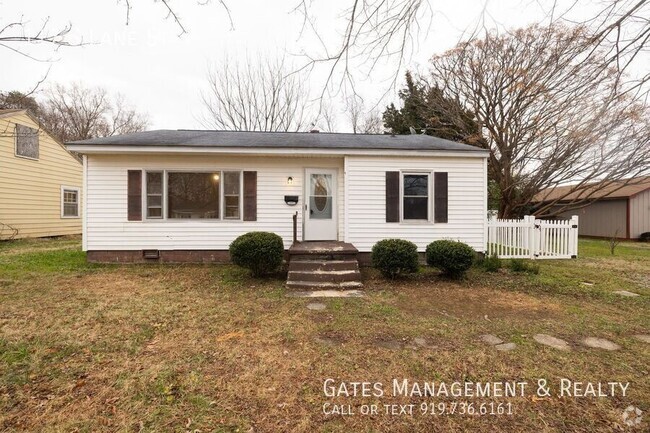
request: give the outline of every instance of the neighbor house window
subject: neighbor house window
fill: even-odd
[[[171,219],[218,219],[220,216],[220,202],[221,172],[169,172],[167,178],[167,198],[168,212],[167,217]]]
[[[429,174],[424,174],[412,173],[414,174],[405,173],[402,177],[402,220],[429,220],[430,199],[429,194],[430,189]]]
[[[38,130],[33,128],[18,124],[16,124],[15,132],[16,136],[16,144],[15,153],[17,156],[34,159],[39,159],[39,139]]]
[[[146,177],[146,204],[147,218],[154,219],[163,218],[163,172],[159,171],[160,172],[147,172]]]
[[[79,189],[71,187],[61,187],[61,218],[79,218]]]
[[[224,192],[224,219],[240,219],[240,203],[241,189],[240,172],[223,172]]]

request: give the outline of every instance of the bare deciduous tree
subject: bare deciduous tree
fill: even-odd
[[[367,110],[362,99],[356,95],[351,95],[345,99],[346,112],[352,128],[353,133],[376,134],[383,133],[384,130],[382,116],[376,109]]]
[[[489,163],[491,177],[499,187],[501,195],[499,213],[500,217],[509,217],[528,212],[533,206],[538,216],[552,216],[567,210],[588,204],[593,198],[593,192],[565,202],[566,198],[589,182],[600,179],[611,182],[641,174],[650,169],[650,112],[644,99],[636,92],[626,92],[617,70],[607,60],[610,53],[598,45],[587,28],[554,25],[550,27],[534,26],[505,34],[489,32],[481,39],[474,39],[432,59],[433,83],[443,90],[442,96],[458,100],[467,109],[474,113],[483,130],[486,145],[491,152]],[[533,205],[532,200],[538,191],[578,180],[567,193],[541,205]]]
[[[298,74],[290,74],[290,68],[285,65],[284,59],[273,60],[259,58],[254,61],[249,60],[244,64],[225,60],[215,69],[209,70],[207,76],[208,90],[202,94],[203,105],[207,112],[203,120],[204,126],[218,129],[256,131],[300,131],[317,124],[317,116],[312,113],[310,103],[309,90],[303,77]]]
[[[337,132],[337,117],[333,107],[330,101],[323,101],[320,105],[320,113],[318,117],[318,121],[316,126],[321,130],[328,132]]]
[[[146,116],[139,113],[127,105],[123,97],[119,94],[112,98],[104,88],[85,88],[80,84],[76,83],[67,87],[62,85],[55,85],[47,93],[46,99],[41,108],[41,120],[45,128],[64,142],[142,131],[146,129],[148,121]]]

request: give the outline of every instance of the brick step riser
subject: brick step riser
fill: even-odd
[[[350,282],[359,281],[361,278],[359,271],[342,274],[334,273],[322,273],[300,272],[290,271],[288,275],[288,282],[300,281],[313,282]]]

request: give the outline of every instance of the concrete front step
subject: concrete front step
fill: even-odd
[[[359,281],[361,277],[360,271],[356,270],[328,271],[294,271],[292,267],[288,274],[288,281],[311,281],[318,282],[325,281],[336,282],[355,281]]]
[[[290,265],[292,271],[312,271],[317,272],[328,271],[358,271],[359,267],[356,259],[350,259],[346,260],[291,260]]]
[[[356,260],[356,253],[341,252],[321,253],[293,253],[289,252],[289,261],[308,261],[312,260],[317,261],[339,261]]]
[[[346,281],[342,282],[320,281],[286,281],[287,288],[294,289],[326,290],[329,289],[358,289],[363,287],[363,284],[359,281]]]
[[[349,288],[354,289],[362,287],[361,278],[357,258],[358,251],[352,244],[334,241],[327,241],[323,242],[307,242],[295,243],[289,250],[289,263],[287,287],[293,288],[317,290],[322,289],[344,289]]]

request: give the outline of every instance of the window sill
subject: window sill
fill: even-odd
[[[15,157],[18,158],[28,160],[34,161],[38,161],[41,159],[39,158],[35,158],[21,155],[15,154]]]
[[[410,225],[417,226],[429,225],[433,225],[433,221],[425,220],[403,220],[399,222],[401,223],[399,224],[410,226]]]
[[[211,223],[240,223],[245,222],[241,219],[203,219],[195,218],[197,219],[185,218],[172,219],[156,218],[146,218],[141,221],[126,221],[129,222],[133,222],[156,223],[176,223],[174,222],[183,223],[187,223],[196,222],[204,224]]]

